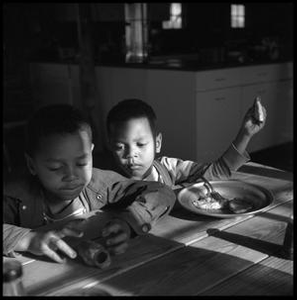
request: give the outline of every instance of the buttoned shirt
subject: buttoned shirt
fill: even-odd
[[[176,197],[173,191],[168,187],[158,182],[150,182],[130,180],[115,172],[93,168],[92,180],[82,192],[82,198],[86,200],[90,211],[104,209],[113,212],[116,217],[125,220],[131,227],[134,234],[146,234],[155,223],[169,213],[175,203]],[[7,183],[4,188],[3,215],[3,255],[14,256],[17,254],[14,250],[19,240],[30,231],[46,224],[44,216],[44,195],[43,190],[38,180],[30,175],[14,181]]]

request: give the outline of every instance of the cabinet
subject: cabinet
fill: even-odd
[[[256,96],[260,95],[267,112],[267,122],[264,128],[252,138],[247,149],[250,153],[282,143],[293,140],[293,102],[292,63],[241,67],[226,69],[202,71],[167,70],[159,69],[98,66],[96,70],[100,107],[101,111],[97,113],[105,119],[110,108],[124,98],[139,98],[149,103],[154,109],[157,116],[159,128],[163,135],[162,155],[206,162],[216,159],[224,152],[234,139],[241,125],[244,115],[253,102]],[[82,106],[79,90],[79,73],[78,66],[73,66],[54,64],[32,64],[31,76],[35,81],[34,88],[43,104],[57,103],[72,103],[78,107]],[[101,132],[105,137],[105,128]]]
[[[292,68],[293,67],[292,63],[287,63],[285,64],[279,64],[264,66],[245,67],[242,71],[242,89],[241,112],[242,119],[247,110],[252,104],[255,97],[258,95],[262,98],[262,104],[266,107],[267,117],[265,127],[257,134],[253,137],[248,146],[247,150],[250,152],[256,151],[293,140],[293,114],[292,110],[293,106],[293,92],[292,79],[293,75]]]
[[[252,138],[248,146],[247,151],[252,152],[257,151],[261,149],[267,148],[275,144],[279,143],[279,133],[275,130],[277,127],[277,119],[278,113],[277,109],[278,93],[278,89],[279,87],[277,81],[272,83],[265,83],[242,87],[242,96],[241,116],[243,117],[248,108],[252,105],[254,100],[257,95],[261,97],[261,104],[265,107],[267,114],[266,123],[263,129]]]
[[[195,79],[195,72],[165,70],[147,70],[146,94],[144,100],[148,102],[155,110],[157,117],[158,127],[162,133],[163,137],[161,155],[193,160],[196,158],[196,118],[194,85]]]
[[[240,108],[240,101],[241,91],[240,87],[235,87],[233,88],[220,89],[216,90],[196,93],[196,116],[197,120],[196,125],[196,160],[204,162],[214,160],[221,156],[235,137],[241,123]]]

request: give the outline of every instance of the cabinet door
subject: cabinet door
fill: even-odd
[[[196,143],[196,160],[204,162],[211,161],[219,158],[232,142],[234,139],[238,131],[241,124],[240,108],[241,92],[241,88],[239,87],[196,93],[197,136]]]
[[[288,80],[286,81],[282,81],[278,83],[278,89],[277,100],[275,104],[276,105],[276,109],[277,114],[276,119],[276,129],[278,133],[279,141],[281,143],[290,142],[288,141],[293,141],[293,80]]]
[[[254,136],[251,140],[247,148],[248,152],[253,152],[274,146],[280,142],[280,130],[279,125],[282,121],[279,113],[277,104],[279,100],[279,82],[274,82],[272,83],[265,83],[248,86],[243,87],[243,93],[241,113],[242,117],[253,103],[256,96],[261,96],[261,101],[265,108],[267,113],[266,123],[263,129]]]
[[[170,156],[187,160],[195,160],[195,104],[194,81],[194,73],[185,71],[161,70],[148,70],[148,73],[146,89],[147,92],[145,100],[153,107],[157,116],[158,129],[163,133],[162,151],[161,155]]]

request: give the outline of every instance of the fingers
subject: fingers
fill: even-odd
[[[59,236],[62,238],[66,236],[81,237],[82,237],[84,233],[83,230],[84,227],[87,222],[87,220],[83,219],[77,219],[69,222],[64,226],[62,230],[58,231]]]
[[[121,230],[122,227],[120,223],[116,221],[112,221],[107,223],[102,231],[102,235],[105,237],[113,233],[115,233]]]
[[[131,232],[128,224],[125,222],[121,220],[114,220],[108,223],[107,223],[105,227],[102,232],[102,236],[107,238],[106,239],[106,243],[105,241],[107,247],[112,254],[117,254],[125,252],[128,246],[127,242],[130,237]]]
[[[82,232],[84,231],[80,231],[76,229],[72,229],[65,227],[64,228],[56,234],[60,235],[58,236],[62,238],[66,236],[78,237],[82,237],[84,233]]]
[[[60,263],[65,263],[66,259],[64,258],[63,258],[56,253],[52,248],[47,245],[46,245],[43,247],[43,251],[42,251],[44,255],[50,258],[54,261]]]
[[[264,122],[265,119],[264,108],[261,104],[261,99],[258,95],[255,99],[253,107],[253,117],[256,122],[259,125]]]
[[[122,243],[120,244],[114,245],[110,247],[108,247],[109,252],[114,255],[122,254],[122,253],[126,252],[127,248],[128,248],[128,244],[126,243]]]
[[[111,236],[110,235],[106,241],[106,245],[109,246],[115,245],[121,243],[126,242],[128,239],[129,238],[126,232],[119,232],[115,234]]]
[[[61,257],[57,252],[58,251],[62,252],[64,254],[73,259],[78,255],[76,253],[68,244],[58,237],[54,236],[52,236],[48,241],[43,243],[42,250],[43,254],[47,256],[53,260],[59,263],[63,263],[67,260],[66,259]]]

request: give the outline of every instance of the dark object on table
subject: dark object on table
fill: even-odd
[[[22,264],[18,261],[14,260],[10,261],[5,261],[3,264],[3,296],[24,296],[26,295],[22,280],[23,272],[22,268]]]
[[[82,241],[77,247],[78,254],[87,265],[97,267],[103,269],[107,268],[111,263],[111,260],[109,252],[105,249],[105,247],[100,244],[93,241]]]
[[[293,238],[294,233],[293,228],[293,213],[289,218],[288,223],[287,221],[287,226],[284,239],[283,245],[281,250],[281,254],[284,259],[293,260],[293,254],[294,250],[293,246],[293,242],[294,236]]]

